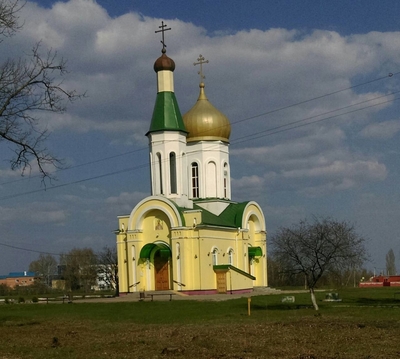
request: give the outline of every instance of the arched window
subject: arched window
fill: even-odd
[[[176,164],[176,156],[174,152],[171,152],[169,156],[170,166],[170,179],[171,193],[177,193],[177,183]]]
[[[233,254],[234,254],[232,247],[230,250],[229,248],[228,255],[228,263],[229,265],[233,265],[234,263],[234,258]]]
[[[199,177],[198,164],[196,163],[192,163],[191,167],[192,191],[192,197],[195,198],[199,198]]]
[[[226,162],[224,165],[223,174],[223,178],[224,194],[224,198],[228,198],[228,165]]]
[[[158,152],[156,155],[155,161],[155,165],[154,167],[155,171],[154,175],[155,183],[155,194],[162,194],[164,193],[163,184],[162,171],[161,154]]]
[[[206,193],[205,197],[210,198],[216,198],[217,196],[217,170],[215,162],[211,161],[207,163],[206,175],[205,182],[206,180],[206,185],[205,187]]]
[[[212,252],[212,260],[213,266],[218,264],[218,249],[216,248],[214,248]]]

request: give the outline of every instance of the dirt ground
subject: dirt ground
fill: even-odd
[[[0,350],[0,358],[6,359],[27,358],[135,358],[139,359],[160,358],[289,358],[305,359],[354,358],[366,359],[379,358],[400,358],[400,351],[398,344],[400,325],[387,324],[369,325],[349,323],[346,319],[333,321],[316,316],[290,323],[275,323],[219,325],[135,325],[127,323],[121,324],[103,324],[101,328],[86,321],[43,323],[27,323],[20,326],[13,324],[0,326],[1,345]]]

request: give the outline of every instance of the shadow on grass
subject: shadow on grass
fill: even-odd
[[[313,308],[311,304],[300,304],[302,303],[296,304],[297,303],[289,304],[285,304],[277,303],[272,304],[264,303],[266,304],[256,303],[251,303],[251,311],[274,311],[289,311],[303,309],[313,309]],[[243,304],[242,306],[239,307],[243,307]]]
[[[388,298],[368,298],[362,297],[356,299],[355,303],[359,305],[376,305],[395,306],[400,306],[400,299]]]

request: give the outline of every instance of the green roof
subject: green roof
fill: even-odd
[[[169,247],[165,244],[161,243],[147,243],[141,250],[140,255],[140,259],[149,259],[150,255],[154,248],[158,248],[161,252],[161,256],[167,258],[171,257],[171,251]]]
[[[176,98],[174,92],[158,92],[157,95],[150,127],[148,133],[158,131],[178,131],[187,132],[184,125],[183,121]]]
[[[232,270],[244,276],[250,278],[248,279],[256,280],[256,277],[252,276],[251,274],[247,273],[232,265],[227,264],[224,264],[220,265],[214,265],[213,268],[214,271],[225,271]]]
[[[245,207],[247,206],[249,202],[241,202],[243,203],[230,202],[226,209],[219,215],[216,215],[205,209],[201,207],[194,201],[193,209],[189,210],[198,210],[202,212],[202,222],[197,225],[207,225],[219,227],[225,227],[238,228],[242,226],[242,220]],[[190,209],[182,207],[177,205],[174,201],[170,201],[177,209],[180,215],[182,221],[182,225],[186,227],[185,219],[183,214]]]
[[[257,257],[261,257],[263,255],[262,252],[262,248],[258,246],[259,247],[249,247],[248,249],[249,257],[253,257],[251,258]]]
[[[207,225],[212,225],[216,226],[227,227],[238,228],[242,226],[242,219],[244,210],[248,203],[247,201],[242,203],[230,203],[224,211],[220,215],[216,215],[195,204],[194,205],[194,209],[198,209],[202,211],[202,223],[200,224]]]

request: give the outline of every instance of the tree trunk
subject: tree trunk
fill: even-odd
[[[317,302],[315,297],[314,288],[310,288],[311,300],[314,307],[314,309],[318,311],[319,309]]]

